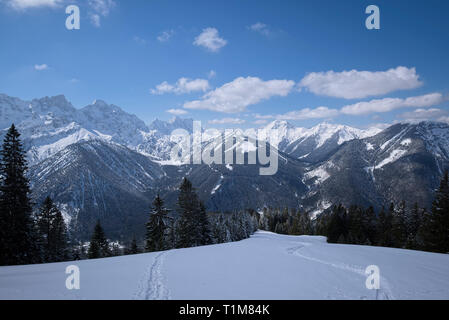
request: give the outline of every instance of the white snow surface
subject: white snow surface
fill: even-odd
[[[327,244],[324,237],[302,236],[286,236],[260,231],[248,239],[233,243],[103,259],[25,266],[0,267],[0,299],[207,299],[276,299],[341,299],[449,299],[449,255],[389,248],[351,245]],[[68,290],[65,286],[66,276],[65,271],[68,265],[77,265],[80,270],[80,290]],[[365,269],[372,264],[380,268],[380,287],[379,291],[366,289]]]
[[[379,163],[376,167],[376,169],[379,169],[390,163],[392,163],[396,161],[406,154],[407,152],[406,150],[396,149],[392,151],[388,157]]]

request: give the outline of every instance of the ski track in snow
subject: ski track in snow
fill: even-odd
[[[163,263],[168,251],[165,251],[160,253],[155,256],[153,262],[149,267],[145,273],[144,277],[139,286],[138,292],[135,296],[135,299],[142,300],[167,300],[171,299],[170,292],[165,283],[165,279],[162,271]]]
[[[292,255],[297,256],[310,261],[322,264],[336,268],[342,270],[351,272],[361,276],[366,279],[365,268],[355,265],[350,265],[342,263],[338,263],[330,262],[307,256],[299,252],[303,247],[314,245],[311,243],[303,242],[305,243],[292,242],[298,245],[287,249],[287,253]],[[376,300],[393,300],[395,299],[391,291],[390,286],[388,282],[384,277],[380,276],[380,284],[381,288],[376,291]],[[366,299],[366,297],[361,297],[361,299]]]

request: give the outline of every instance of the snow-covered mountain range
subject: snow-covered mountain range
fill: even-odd
[[[171,150],[170,133],[175,129],[183,129],[192,132],[194,120],[175,118],[168,122],[157,120],[148,125],[134,115],[128,114],[119,107],[99,100],[81,109],[76,109],[63,95],[26,101],[0,93],[0,138],[13,122],[22,135],[30,166],[29,173],[35,201],[39,203],[48,195],[52,196],[62,209],[67,220],[83,235],[98,218],[110,221],[104,227],[116,238],[139,232],[147,216],[148,207],[155,193],[161,193],[170,207],[174,208],[179,183],[184,176],[189,176],[209,210],[220,211],[248,208],[259,210],[266,206],[304,207],[317,214],[335,203],[373,205],[377,208],[394,200],[418,201],[422,206],[428,206],[443,170],[449,167],[449,125],[441,123],[397,124],[383,130],[372,128],[364,130],[336,124],[324,123],[309,129],[296,127],[285,121],[275,121],[260,129],[267,137],[274,128],[280,133],[276,141],[279,157],[279,169],[274,176],[259,176],[259,165],[167,165]]]

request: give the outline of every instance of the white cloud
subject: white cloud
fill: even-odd
[[[415,68],[409,68],[400,66],[396,68],[380,72],[360,71],[355,70],[339,72],[330,71],[326,72],[311,73],[305,76],[299,84],[300,88],[306,88],[315,94],[348,99],[355,99],[368,97],[382,95],[398,90],[414,89],[422,85],[416,72]]]
[[[360,102],[355,104],[344,106],[341,110],[342,113],[352,115],[364,115],[372,113],[380,113],[392,111],[400,108],[413,107],[417,108],[430,107],[434,106],[443,102],[444,100],[442,94],[438,93],[433,93],[425,95],[412,97],[404,99],[398,98],[391,98],[377,99],[365,102]]]
[[[400,118],[402,118],[410,122],[417,122],[429,120],[434,120],[446,122],[449,112],[445,110],[439,109],[438,108],[424,109],[420,108],[410,112],[406,112],[400,115]]]
[[[32,8],[47,7],[56,7],[61,4],[64,0],[6,0],[5,2],[11,7],[17,10],[23,10]]]
[[[89,15],[92,24],[96,27],[100,27],[101,25],[101,16],[105,17],[109,15],[110,11],[116,6],[116,3],[112,0],[88,0],[88,4],[92,11],[94,12],[90,12]]]
[[[92,24],[96,27],[100,27],[101,25],[101,17],[97,14],[90,14],[90,19]]]
[[[246,122],[245,120],[237,118],[224,118],[222,119],[218,119],[210,120],[209,123],[212,124],[242,124]]]
[[[203,29],[202,33],[198,36],[196,37],[194,42],[192,43],[197,46],[202,46],[213,52],[217,52],[223,47],[227,44],[227,41],[220,37],[217,29],[215,28],[205,28],[207,29]]]
[[[103,16],[108,16],[110,12],[116,5],[116,3],[112,0],[88,0],[88,5],[96,12],[102,15]]]
[[[184,104],[184,108],[191,109],[203,109],[226,113],[236,113],[245,111],[248,106],[255,104],[268,99],[274,96],[286,96],[293,88],[296,82],[288,80],[276,80],[264,81],[256,77],[248,77],[246,78],[240,77],[204,95],[201,100],[192,101]]]
[[[265,119],[288,120],[295,120],[316,119],[331,118],[339,115],[339,110],[335,109],[331,109],[325,106],[321,106],[313,109],[307,108],[302,109],[288,112],[284,114],[267,115],[263,115],[257,114],[254,116],[258,119]]]
[[[156,86],[156,89],[150,89],[151,93],[156,95],[160,95],[168,93],[173,93],[178,94],[189,93],[197,91],[201,91],[206,92],[209,88],[209,84],[208,80],[202,79],[194,79],[194,80],[186,78],[181,78],[173,85],[165,81],[160,84]]]
[[[256,23],[248,27],[251,31],[254,31],[259,33],[265,36],[269,36],[271,33],[271,32],[266,24],[259,22]]]
[[[173,115],[177,116],[184,115],[188,113],[186,110],[180,109],[170,109],[168,110],[167,111],[167,112]]]
[[[42,64],[40,65],[36,65],[35,64],[34,69],[38,71],[42,71],[48,69],[48,65],[46,64]]]
[[[167,30],[162,32],[161,32],[157,38],[158,41],[161,42],[165,42],[169,41],[170,38],[174,35],[174,31],[172,30]]]

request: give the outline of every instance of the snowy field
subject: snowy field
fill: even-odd
[[[230,299],[411,299],[449,299],[449,255],[437,254],[406,250],[361,246],[327,244],[323,237],[296,236],[283,236],[265,232],[258,232],[249,239],[240,242],[202,247],[103,259],[29,266],[0,267],[0,299]],[[368,290],[365,285],[366,280],[365,267],[376,264],[380,269],[380,290]],[[65,285],[68,276],[65,272],[67,265],[77,265],[80,270],[80,290],[68,290]]]

